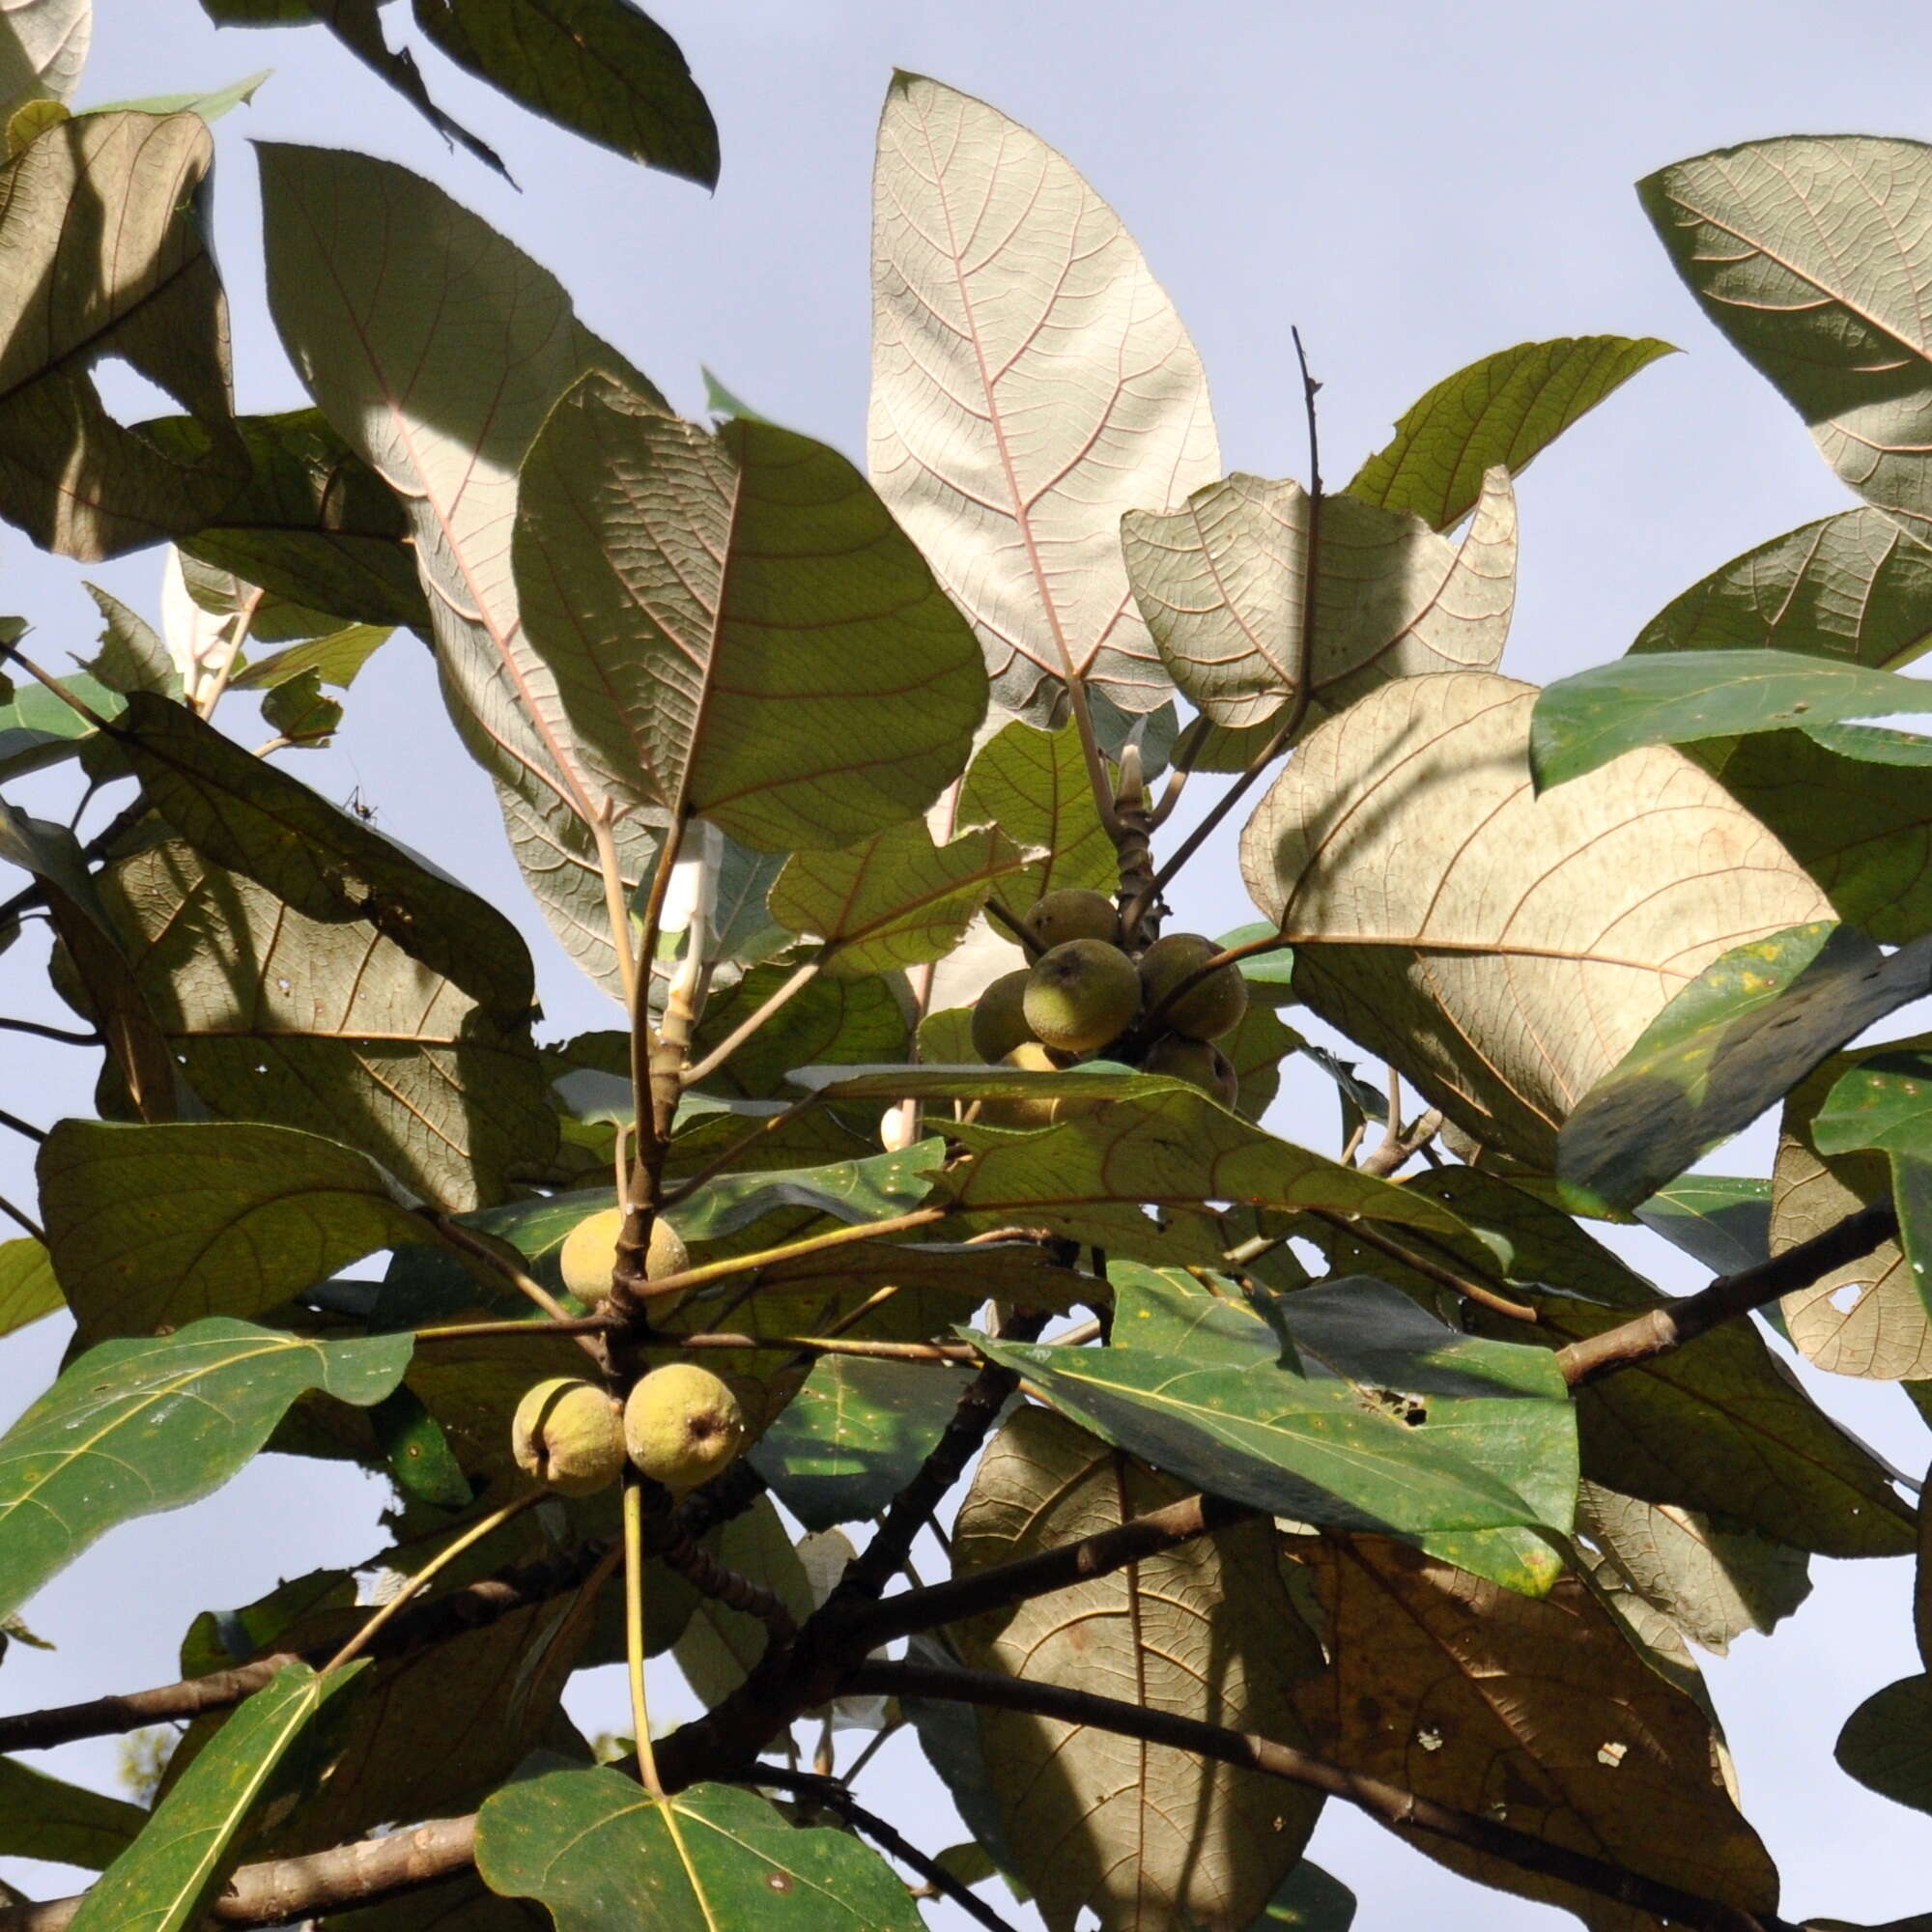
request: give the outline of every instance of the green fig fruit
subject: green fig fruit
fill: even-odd
[[[1221,950],[1212,939],[1197,933],[1174,933],[1156,940],[1142,956],[1139,969],[1146,1008],[1158,1027],[1204,1042],[1223,1037],[1240,1022],[1249,1004],[1246,985],[1236,965],[1226,965],[1193,985],[1164,1008],[1158,1006],[1172,988],[1188,979]]]
[[[1142,1071],[1186,1081],[1208,1094],[1232,1110],[1238,1096],[1239,1081],[1236,1069],[1221,1050],[1210,1042],[1194,1039],[1181,1035],[1170,1034],[1164,1036],[1142,1057]]]
[[[749,1432],[740,1400],[724,1379],[693,1362],[672,1362],[649,1372],[633,1388],[623,1412],[623,1443],[632,1463],[639,1471],[676,1492],[693,1489],[723,1472],[743,1452]]]
[[[554,1378],[531,1387],[520,1402],[512,1421],[512,1452],[519,1466],[538,1482],[565,1495],[587,1495],[608,1487],[621,1471],[626,1445],[618,1405],[607,1391],[579,1378]]]
[[[1033,964],[1023,1001],[1024,1017],[1036,1037],[1050,1048],[1068,1053],[1090,1052],[1116,1038],[1132,1021],[1141,1004],[1141,980],[1132,962],[1117,948],[1099,939],[1080,938],[1054,947]]]
[[[1029,969],[1022,968],[999,977],[985,988],[972,1009],[971,1036],[974,1050],[988,1065],[1000,1063],[1011,1051],[1031,1037],[1024,1015],[1023,1001],[1030,975]]]
[[[1043,948],[1051,949],[1078,939],[1094,939],[1118,946],[1122,935],[1121,918],[1115,903],[1106,895],[1087,889],[1065,889],[1045,894],[1027,914],[1024,924]]]
[[[610,1295],[617,1240],[624,1222],[624,1209],[614,1207],[594,1213],[576,1224],[564,1240],[558,1257],[564,1286],[572,1294],[594,1306]],[[654,1220],[645,1255],[645,1279],[654,1280],[684,1271],[690,1264],[689,1249],[674,1229],[661,1217]],[[653,1314],[668,1314],[682,1298],[674,1293],[652,1300]]]

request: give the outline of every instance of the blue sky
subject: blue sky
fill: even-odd
[[[1542,458],[1521,482],[1521,589],[1506,669],[1539,682],[1620,654],[1645,619],[1685,585],[1743,549],[1848,502],[1793,414],[1706,327],[1646,227],[1631,184],[1662,163],[1757,135],[1851,130],[1932,138],[1932,67],[1919,8],[1706,4],[1617,8],[1090,4],[1090,0],[978,0],[974,6],[664,2],[653,10],[682,43],[721,123],[724,174],[716,195],[635,168],[546,128],[426,55],[437,96],[504,154],[521,194],[456,154],[319,33],[213,31],[192,0],[102,0],[81,102],[220,84],[259,66],[277,70],[255,102],[219,125],[215,232],[234,313],[238,395],[254,412],[300,401],[264,308],[250,136],[360,147],[429,173],[562,276],[586,320],[696,413],[705,363],[757,409],[862,456],[869,333],[868,192],[874,122],[891,70],[910,67],[982,96],[1060,147],[1122,213],[1189,325],[1209,371],[1226,467],[1299,474],[1304,457],[1289,325],[1299,326],[1320,378],[1324,470],[1339,484],[1424,386],[1477,355],[1526,338],[1595,332],[1663,335],[1686,351],[1652,368]],[[1829,1747],[1845,1715],[1870,1690],[1912,1668],[1908,1566],[1816,1563],[1817,1592],[1773,1644],[1747,1637],[1709,1669],[1751,1815],[1785,1870],[1787,1910],[1877,1920],[1932,1905],[1916,1858],[1932,1849],[1932,1822],[1871,1798],[1834,1769]],[[11,1652],[0,1675],[0,1706],[19,1708],[172,1678],[177,1639],[196,1610],[246,1602],[280,1577],[370,1554],[383,1490],[364,1478],[284,1462],[252,1470],[210,1503],[118,1531],[29,1607],[57,1653]],[[462,760],[417,645],[398,638],[358,683],[337,750],[297,761],[301,776],[340,799],[358,785],[387,830],[518,910],[525,904],[487,783]],[[1517,1928],[1555,1922],[1548,1911],[1471,1889],[1331,1806],[1313,1854],[1357,1888],[1365,1929],[1424,1910],[1435,1924]],[[98,623],[76,570],[0,531],[0,606],[31,617],[43,659],[89,652]],[[43,1122],[87,1107],[86,1057],[10,1041],[5,1104]],[[1827,1406],[1908,1467],[1924,1462],[1926,1436],[1898,1390],[1831,1381]],[[528,917],[550,1032],[612,1023],[614,1012]],[[1225,837],[1195,861],[1182,900],[1185,922],[1212,932],[1250,916]],[[52,1321],[0,1350],[0,1423],[50,1379],[66,1337]],[[878,1788],[908,1794],[899,1822],[934,1848],[959,1836],[908,1746],[894,1745]],[[1334,1114],[1325,1089],[1293,1084],[1279,1124],[1327,1147]],[[92,573],[154,617],[157,554]],[[52,1015],[31,989],[42,949],[29,941],[8,955],[8,1010]],[[84,1780],[112,1777],[112,1747],[93,1743],[36,1760]],[[571,1702],[587,1727],[623,1722],[616,1685],[593,1680]],[[1640,1242],[1632,1249],[1673,1289],[1697,1285],[1689,1264]],[[0,1192],[31,1196],[29,1160],[0,1144]],[[38,1894],[64,1889],[60,1874],[19,1864],[0,1870]],[[1764,1171],[1762,1129],[1719,1159]]]

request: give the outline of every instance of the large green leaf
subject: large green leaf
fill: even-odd
[[[852,465],[823,444],[767,423],[734,418],[713,436],[604,378],[578,385],[552,413],[523,467],[514,562],[529,647],[540,656],[554,694],[551,702],[590,772],[596,797],[704,814],[743,843],[766,850],[838,847],[921,812],[963,766],[985,705],[985,677],[975,639],[921,556]]]
[[[1050,1932],[1069,1932],[1078,1919],[1152,1932],[1179,1925],[1247,1926],[1299,1855],[1321,1804],[1318,1795],[1285,1792],[1278,1782],[1186,1752],[1028,1714],[986,1711],[980,1719],[986,1766],[1010,1845]],[[1006,1676],[1085,1690],[1105,1683],[1142,1707],[1291,1742],[1302,1741],[1283,1663],[1296,1619],[1276,1565],[1271,1525],[1250,1520],[1041,1598],[1006,1606],[959,1627],[955,1636],[966,1662]],[[1187,1494],[1186,1487],[1148,1469],[1058,1416],[1031,1407],[1017,1411],[982,1456],[952,1533],[955,1577],[1101,1533]]]
[[[1267,1134],[1183,1082],[1092,1065],[1060,1073],[945,1066],[801,1069],[793,1078],[833,1097],[1013,1097],[1058,1095],[1104,1101],[1094,1110],[1035,1132],[964,1124],[952,1129],[974,1152],[948,1172],[949,1191],[958,1212],[983,1225],[1048,1223],[1075,1239],[1153,1261],[1213,1264],[1227,1244],[1200,1204],[1227,1200],[1292,1212],[1334,1214],[1456,1232],[1454,1215],[1417,1194]],[[1148,1218],[1151,1207],[1169,1210],[1163,1223]]]
[[[1892,1198],[1899,1216],[1901,1244],[1911,1277],[1923,1283],[1932,1264],[1932,1102],[1927,1102],[1928,1082],[1932,1082],[1932,1054],[1921,1041],[1869,1054],[1837,1078],[1810,1122],[1812,1144],[1827,1157],[1871,1150],[1884,1153],[1891,1164]]]
[[[955,1378],[927,1364],[825,1355],[814,1364],[802,1388],[751,1453],[753,1461],[789,1511],[810,1530],[876,1517],[910,1479],[954,1414],[962,1385]]]
[[[998,884],[998,895],[1010,912],[1023,913],[1049,890],[1093,889],[1111,895],[1118,886],[1118,854],[1103,826],[1073,724],[1049,732],[1015,719],[980,748],[964,777],[954,816],[955,826],[994,825],[1020,847],[1042,848],[1045,855]]]
[[[72,95],[90,49],[93,25],[93,0],[15,0],[0,20],[0,120],[10,119],[26,102],[37,100],[67,100]]]
[[[1614,1208],[1631,1209],[1771,1107],[1833,1051],[1886,1014],[1932,990],[1932,937],[1918,939],[1888,956],[1850,927],[1814,922],[1724,952],[1676,994],[1616,1065],[1578,1100],[1558,1135],[1557,1173],[1566,1182]]]
[[[632,1932],[643,1922],[668,1932],[718,1932],[721,1927],[755,1925],[792,1932],[923,1932],[919,1910],[885,1861],[846,1832],[790,1826],[768,1802],[751,1791],[710,1783],[656,1801],[614,1770],[558,1772],[509,1785],[486,1802],[478,1820],[477,1860],[484,1878],[497,1893],[540,1898],[562,1932]]]
[[[1861,507],[1808,524],[1746,553],[1683,592],[1646,625],[1631,647],[1633,652],[1772,649],[1843,659],[1871,669],[1891,669],[1919,656],[1932,642],[1932,550],[1912,538],[1889,517]]]
[[[1412,513],[1437,531],[1452,527],[1477,504],[1488,469],[1498,464],[1514,475],[1525,469],[1540,450],[1652,361],[1675,351],[1659,339],[1589,336],[1520,344],[1471,363],[1432,387],[1398,420],[1394,440],[1365,462],[1347,487],[1348,496],[1392,510]]]
[[[1299,1521],[1410,1535],[1517,1527],[1570,1528],[1577,1480],[1575,1418],[1561,1377],[1548,1351],[1460,1338],[1387,1285],[1360,1278],[1299,1292],[1273,1306],[1270,1321],[1291,1338],[1303,1367],[1282,1360],[1275,1327],[1254,1321],[1254,1343],[1229,1345],[1201,1362],[1193,1346],[1170,1355],[1138,1346],[1096,1350],[980,1340],[982,1350],[1019,1372],[1058,1407],[1108,1440],[1202,1488]],[[1519,1588],[1548,1586],[1513,1568],[1501,1578]]]
[[[628,0],[550,0],[538,7],[522,0],[415,0],[413,15],[426,36],[450,59],[528,108],[583,137],[650,166],[715,187],[719,169],[718,134],[711,113],[676,43],[667,32]]]
[[[97,726],[39,682],[22,681],[0,693],[0,780],[13,778],[64,760],[99,740]],[[125,696],[87,671],[70,671],[61,682],[98,715],[113,718],[125,705]],[[8,619],[0,627],[0,637],[11,642],[22,636],[26,627],[19,619]]]
[[[1847,485],[1920,537],[1932,534],[1932,347],[1922,291],[1932,279],[1932,242],[1917,212],[1932,187],[1932,150],[1918,142],[1857,136],[1778,138],[1720,151],[1666,167],[1638,184],[1640,199],[1675,265],[1713,323],[1801,413],[1822,452]]]
[[[526,943],[502,912],[277,767],[252,756],[182,705],[137,693],[119,727],[130,758],[156,807],[206,859],[248,876],[314,922],[366,923],[411,956],[486,1002],[501,1028],[526,1022],[534,1004],[534,971]]]
[[[108,1342],[80,1357],[0,1438],[0,1613],[14,1607],[119,1521],[193,1502],[227,1481],[258,1451],[295,1398],[313,1388],[361,1407],[379,1402],[398,1384],[411,1356],[408,1335],[322,1343],[212,1317],[165,1337]]]
[[[57,1123],[38,1154],[41,1201],[56,1272],[75,1316],[81,1347],[111,1334],[136,1335],[207,1314],[250,1315],[274,1307],[367,1253],[438,1238],[394,1180],[357,1150],[291,1127],[242,1122],[177,1122],[132,1125],[70,1119]]]
[[[936,845],[923,820],[911,820],[842,851],[795,853],[768,895],[771,914],[793,931],[820,939],[829,970],[840,977],[873,975],[942,957],[958,945],[967,927],[1001,881],[1020,871],[1027,855],[999,828],[968,832],[943,845]]]
[[[1923,1811],[1932,1811],[1932,1675],[1922,1673],[1894,1682],[1866,1698],[1848,1719],[1837,1741],[1834,1753],[1839,1766],[1858,1781],[1897,1803]]]
[[[0,1759],[0,1856],[54,1861],[98,1871],[111,1863],[149,1821],[145,1808],[43,1775],[14,1759]]]
[[[211,1747],[201,1753],[163,1798],[148,1827],[86,1895],[71,1924],[81,1932],[178,1932],[198,1922],[240,1855],[237,1840],[284,1759],[327,1701],[340,1692],[365,1665],[321,1675],[299,1662],[286,1665],[270,1684],[244,1702]]]
[[[1932,709],[1932,683],[1836,660],[1782,650],[1729,649],[1634,654],[1557,681],[1545,690],[1536,706],[1530,740],[1530,761],[1539,788],[1560,785],[1635,749]]]
[[[1448,670],[1493,669],[1504,647],[1515,599],[1518,518],[1507,473],[1489,473],[1481,504],[1462,545],[1449,542],[1416,518],[1344,496],[1323,500],[1312,640],[1302,641],[1309,538],[1309,498],[1300,485],[1237,473],[1198,491],[1175,513],[1132,512],[1122,521],[1122,549],[1134,596],[1170,675],[1211,723],[1236,731],[1260,727],[1290,704],[1309,651],[1308,680],[1315,721],[1391,678]]]
[[[1892,1488],[1889,1470],[1808,1398],[1750,1322],[1729,1322],[1710,1332],[1691,1347],[1658,1355],[1575,1392],[1582,1471],[1598,1484],[1647,1501],[1703,1510],[1789,1545],[1841,1557],[1896,1554],[1911,1547],[1911,1514]],[[1493,1339],[1560,1347],[1614,1326],[1668,1300],[1568,1216],[1507,1181],[1474,1169],[1453,1167],[1417,1177],[1411,1185],[1454,1210],[1482,1238],[1492,1265],[1481,1275],[1538,1313],[1537,1326],[1476,1310],[1461,1320]],[[1442,1293],[1432,1278],[1334,1230],[1322,1237],[1332,1266],[1343,1273],[1374,1270],[1428,1305]],[[1467,1271],[1466,1257],[1419,1231],[1404,1236],[1404,1244],[1438,1265]]]
[[[1056,151],[990,106],[929,79],[901,72],[891,83],[879,131],[873,204],[873,378],[868,466],[875,487],[977,628],[1000,704],[1035,723],[1049,723],[1067,678],[1085,678],[1127,714],[1156,710],[1172,690],[1129,594],[1118,535],[1122,513],[1175,504],[1220,473],[1204,371],[1190,337],[1116,214]]]
[[[82,559],[108,557],[201,524],[246,476],[246,457],[232,422],[226,305],[209,246],[203,189],[213,156],[213,137],[198,116],[123,112],[80,116],[50,128],[0,170],[0,245],[10,265],[0,313],[0,510],[44,547]],[[173,396],[206,428],[211,442],[204,456],[184,463],[112,418],[93,383],[94,366],[116,356]]]
[[[1780,1306],[1789,1340],[1810,1360],[1830,1372],[1885,1379],[1932,1378],[1932,1301],[1905,1259],[1900,1243],[1892,1238],[1783,1296]],[[1843,1054],[1821,1065],[1786,1100],[1773,1179],[1771,1246],[1777,1253],[1814,1237],[1861,1208],[1891,1197],[1891,1174],[1888,1157],[1874,1149],[1825,1155],[1812,1139],[1815,1114],[1839,1078],[1857,1063]],[[1923,1038],[1901,1043],[1915,1049],[1927,1044]]]
[[[579,324],[557,281],[441,190],[400,167],[351,153],[263,143],[261,159],[270,306],[289,355],[334,431],[402,498],[430,607],[444,694],[467,747],[495,780],[519,866],[561,942],[595,977],[614,986],[617,976],[591,821],[617,815],[619,801],[603,793],[554,713],[549,672],[522,634],[511,564],[518,469],[553,404],[591,368],[610,370],[641,394],[650,385]],[[654,842],[649,825],[633,814],[616,827],[625,881],[631,887],[645,873]]]
[[[360,1149],[415,1193],[446,1209],[465,1210],[503,1199],[511,1177],[541,1173],[556,1148],[557,1128],[526,1010],[493,1009],[416,959],[371,922],[317,922],[251,880],[200,860],[187,844],[172,840],[146,848],[102,875],[101,895],[133,955],[136,979],[188,1083],[215,1117],[294,1126]]]
[[[298,607],[370,624],[405,625],[428,633],[431,621],[409,535],[408,512],[383,479],[334,433],[319,410],[308,408],[275,414],[239,418],[237,426],[251,463],[248,478],[211,521],[177,540],[185,554]],[[162,448],[188,458],[207,446],[208,433],[190,417],[144,423],[143,433]],[[270,636],[252,624],[251,635]]]
[[[1766,1262],[1770,1256],[1771,1182],[1765,1178],[1690,1173],[1658,1191],[1636,1210],[1638,1220],[1718,1275],[1735,1273]]]
[[[783,1094],[794,1067],[819,1064],[864,1064],[902,1056],[911,1037],[900,990],[887,975],[845,978],[824,973],[793,995],[704,1082],[705,1090],[763,1098]],[[757,967],[745,974],[730,989],[709,1000],[693,1044],[694,1058],[710,1052],[780,990],[791,975],[782,967]],[[621,1119],[630,1120],[633,1112],[627,1070]],[[746,1123],[739,1122],[735,1133],[742,1138]]]
[[[1697,744],[1690,753],[1736,800],[1767,827],[1831,897],[1839,917],[1884,944],[1898,944],[1932,929],[1932,740],[1875,726],[1839,724],[1800,731],[1777,731]]]
[[[1553,1165],[1560,1122],[1701,968],[1742,942],[1831,914],[1819,890],[1755,820],[1682,753],[1657,746],[1538,798],[1525,753],[1535,689],[1492,674],[1463,673],[1406,679],[1375,692],[1313,732],[1255,814],[1242,840],[1243,872],[1258,903],[1295,949],[1294,989],[1317,1012],[1399,1069],[1463,1131],[1545,1172]]]
[[[1507,1593],[1380,1538],[1298,1541],[1293,1550],[1309,1569],[1331,1658],[1329,1669],[1295,1686],[1295,1699],[1322,1757],[1461,1809],[1497,1817],[1519,1830],[1761,1916],[1776,1906],[1777,1873],[1726,1786],[1724,1758],[1713,1721],[1686,1690],[1673,1685],[1579,1577],[1567,1574],[1544,1599]],[[1634,1908],[1616,1906],[1550,1877],[1420,1833],[1415,1847],[1468,1879],[1570,1910],[1597,1932],[1644,1932],[1658,1921]]]
[[[40,1241],[27,1236],[0,1243],[0,1335],[8,1334],[64,1306],[64,1301],[46,1247]]]

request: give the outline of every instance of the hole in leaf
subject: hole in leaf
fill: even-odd
[[[103,406],[115,419],[125,425],[148,418],[180,414],[180,406],[167,392],[119,355],[107,355],[96,362],[91,372]]]
[[[1621,1742],[1607,1742],[1602,1746],[1597,1753],[1598,1761],[1608,1768],[1615,1768],[1621,1764],[1628,1751],[1628,1746]]]
[[[1848,1282],[1832,1291],[1828,1298],[1833,1309],[1842,1314],[1848,1314],[1855,1310],[1863,1297],[1866,1291],[1865,1283]]]

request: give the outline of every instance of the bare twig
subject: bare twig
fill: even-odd
[[[679,1535],[660,1551],[666,1564],[688,1581],[700,1595],[765,1623],[773,1641],[787,1642],[796,1634],[796,1625],[789,1609],[775,1592],[718,1561],[692,1537]]]
[[[23,1210],[3,1195],[0,1195],[0,1211],[15,1222],[30,1236],[45,1244],[46,1236],[44,1229]]]
[[[40,1128],[3,1109],[0,1109],[0,1127],[5,1127],[38,1144],[43,1143],[48,1138],[47,1130]]]
[[[37,1037],[57,1042],[81,1046],[97,1046],[104,1044],[99,1032],[71,1030],[22,1018],[0,1016],[0,1030]]]
[[[1443,1118],[1439,1111],[1431,1109],[1421,1114],[1404,1130],[1398,1130],[1399,1116],[1392,1111],[1387,1128],[1379,1145],[1361,1161],[1359,1171],[1385,1179],[1395,1173],[1441,1129]]]
[[[1419,1833],[1446,1841],[1700,1932],[1793,1932],[1784,1921],[1770,1915],[1757,1915],[1538,1837],[1479,1814],[1458,1810],[1277,1741],[1203,1722],[1172,1713],[1061,1686],[947,1665],[867,1662],[844,1680],[850,1691],[952,1700],[1047,1717],[1062,1722],[1089,1726],[1260,1773],[1354,1804],[1400,1835]]]

